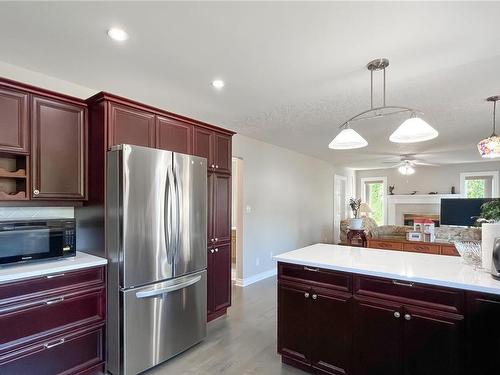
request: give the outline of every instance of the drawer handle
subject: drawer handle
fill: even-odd
[[[412,282],[404,283],[406,282],[401,282],[396,280],[392,280],[392,283],[395,285],[401,286],[412,287],[414,286],[414,283]]]
[[[308,271],[317,272],[319,271],[319,268],[313,268],[305,266],[304,265],[304,270]]]
[[[47,349],[49,349],[60,345],[64,343],[65,341],[65,339],[63,338],[57,341],[52,343],[48,343],[44,344],[44,347]]]
[[[48,300],[45,301],[45,304],[48,305],[56,304],[64,301],[64,297],[59,297],[57,298],[56,298]]]
[[[61,274],[48,275],[47,274],[46,279],[50,279],[60,277],[65,276],[65,273],[61,273]]]

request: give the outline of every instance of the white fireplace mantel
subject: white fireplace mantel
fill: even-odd
[[[387,209],[388,215],[387,224],[392,225],[396,224],[396,205],[401,204],[440,204],[442,198],[450,198],[454,199],[463,197],[459,194],[416,194],[414,195],[387,195]]]

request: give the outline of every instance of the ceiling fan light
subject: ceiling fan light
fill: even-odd
[[[368,142],[358,133],[354,130],[350,128],[344,128],[330,143],[328,147],[331,149],[339,150],[354,149],[365,147],[368,145]]]
[[[404,175],[411,175],[415,173],[415,168],[408,164],[403,164],[405,165],[401,165],[398,169],[398,172]]]
[[[500,137],[494,134],[489,137],[480,141],[477,146],[480,154],[482,158],[495,158],[500,157]]]
[[[411,117],[403,122],[391,135],[389,138],[390,141],[396,143],[413,143],[426,141],[437,137],[438,133],[435,129],[422,119],[418,117]]]

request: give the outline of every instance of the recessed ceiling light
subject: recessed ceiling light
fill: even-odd
[[[225,86],[225,82],[223,80],[219,79],[216,79],[212,81],[212,86],[215,88],[220,90],[221,89]]]
[[[112,39],[118,41],[124,41],[128,39],[129,37],[127,33],[122,29],[118,28],[110,28],[107,32],[108,36]]]

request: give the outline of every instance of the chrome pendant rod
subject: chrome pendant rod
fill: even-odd
[[[406,107],[398,106],[383,106],[379,107],[373,108],[362,112],[354,116],[340,125],[339,126],[340,129],[346,128],[349,124],[349,123],[362,120],[366,120],[376,118],[390,116],[403,113],[409,112],[417,114],[423,114],[422,111]],[[388,113],[383,113],[375,114],[371,116],[363,117],[362,116],[371,112],[375,112],[381,110],[385,110],[390,109],[396,110]]]
[[[496,134],[496,105],[497,101],[494,101],[493,112],[493,136],[497,135]]]

